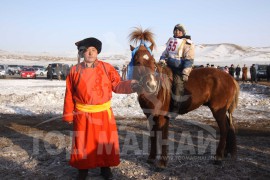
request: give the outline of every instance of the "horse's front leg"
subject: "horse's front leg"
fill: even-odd
[[[155,162],[156,157],[157,153],[157,126],[154,121],[153,119],[149,119],[150,133],[150,154],[149,154],[147,162],[150,164],[154,164]]]
[[[161,136],[163,137],[160,137],[162,141],[161,142],[161,154],[160,159],[157,166],[160,168],[165,168],[167,166],[167,162],[168,158],[167,156],[168,150],[167,152],[168,146],[168,128],[169,122],[168,118],[167,118],[163,116],[159,116],[158,123],[158,130],[161,131]]]
[[[146,113],[147,118],[149,123],[150,139],[150,153],[148,157],[147,163],[152,164],[156,163],[155,162],[156,157],[157,153],[157,148],[156,150],[157,144],[156,146],[157,142],[156,135],[157,135],[156,130],[157,132],[157,126],[154,120],[154,116],[151,115]]]

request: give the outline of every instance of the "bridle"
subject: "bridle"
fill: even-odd
[[[160,76],[160,72],[158,70],[156,63],[155,64],[155,68],[154,72],[143,74],[145,75],[141,75],[139,74],[140,79],[138,81],[138,85],[143,88],[145,89],[145,90],[147,93],[157,95],[160,88],[161,80]],[[154,76],[157,82],[157,86],[155,91],[153,92],[149,92],[144,88],[143,83],[144,83],[145,79],[146,78],[150,76],[152,76],[150,75]]]
[[[140,78],[136,80],[138,80],[138,86],[144,89],[147,93],[157,95],[160,88],[161,80],[160,74],[158,70],[157,64],[154,62],[155,63],[155,67],[154,72],[148,73],[147,73],[143,75],[138,74]],[[149,92],[144,88],[144,84],[145,78],[146,78],[152,75],[155,78],[157,82],[157,86],[155,91],[153,92]],[[144,40],[141,40],[140,45],[133,50],[132,52],[132,56],[131,61],[128,67],[130,68],[127,68],[132,70],[129,72],[133,72],[130,74],[133,74],[134,63],[135,55],[141,46],[143,46],[147,49],[151,56],[152,56],[152,52],[150,48],[145,44]],[[142,66],[144,65],[139,65]]]

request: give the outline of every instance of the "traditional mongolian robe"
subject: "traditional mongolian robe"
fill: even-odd
[[[247,67],[243,67],[242,70],[242,81],[247,81],[247,74],[248,68]]]
[[[71,153],[70,165],[79,169],[86,169],[98,167],[103,167],[116,166],[120,163],[119,156],[119,149],[118,134],[114,115],[110,106],[112,96],[112,92],[127,94],[132,93],[131,85],[131,81],[120,81],[120,77],[117,71],[110,64],[97,60],[94,65],[94,67],[85,67],[84,62],[77,66],[73,66],[66,80],[66,89],[63,116],[63,120],[67,122],[73,122],[73,141]]]

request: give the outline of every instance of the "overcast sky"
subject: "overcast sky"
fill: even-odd
[[[144,28],[150,28],[156,35],[155,39],[158,46],[165,44],[169,37],[172,36],[172,31],[175,24],[179,23],[184,24],[188,32],[196,44],[206,44],[229,43],[237,44],[243,46],[263,47],[270,46],[270,0],[191,0],[187,1],[177,0],[137,0],[133,1],[125,0],[108,0],[104,1],[100,0],[82,0],[78,1],[72,0],[1,0],[0,5],[0,49],[8,51],[51,52],[68,52],[77,50],[74,43],[79,40],[89,37],[95,37],[99,39],[103,42],[103,51],[111,51],[120,52],[129,48],[128,36],[134,26],[141,26]]]

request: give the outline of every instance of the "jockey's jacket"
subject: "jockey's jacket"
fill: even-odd
[[[171,58],[177,60],[185,59],[186,60],[194,60],[194,46],[193,42],[189,39],[183,38],[177,38],[171,37],[166,44],[166,48],[162,54],[161,59],[166,59]]]

